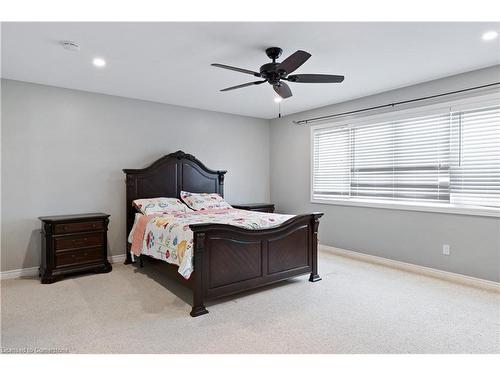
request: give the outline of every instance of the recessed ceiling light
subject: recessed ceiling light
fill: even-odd
[[[274,100],[275,103],[280,103],[282,100],[282,98],[280,97],[275,97]]]
[[[99,67],[105,67],[106,65],[106,61],[104,59],[96,57],[96,58],[93,59],[93,62],[94,66]]]
[[[498,36],[498,32],[496,31],[489,31],[484,33],[483,32],[482,38],[483,40],[488,41],[496,39]]]

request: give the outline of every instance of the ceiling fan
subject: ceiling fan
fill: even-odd
[[[260,68],[260,72],[254,71],[216,63],[210,65],[251,75],[265,79],[257,81],[242,84],[219,90],[224,92],[249,86],[258,85],[267,82],[272,85],[275,92],[281,97],[285,99],[291,97],[292,93],[289,87],[283,80],[290,82],[301,83],[339,83],[344,80],[344,76],[340,75],[312,74],[304,74],[288,75],[297,69],[311,57],[311,54],[301,50],[298,50],[280,63],[275,61],[282,55],[282,49],[278,47],[270,47],[265,50],[268,57],[272,59],[272,63],[263,64]]]

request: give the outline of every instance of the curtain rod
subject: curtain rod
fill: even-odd
[[[500,85],[500,82],[496,82],[489,84],[478,86],[468,88],[434,95],[401,101],[377,106],[369,107],[351,111],[317,117],[303,120],[293,121],[292,122],[299,125],[306,124],[312,122],[324,120],[342,116],[347,115],[359,113],[372,110],[390,107],[395,107],[393,106],[426,100],[440,97],[474,90]]]

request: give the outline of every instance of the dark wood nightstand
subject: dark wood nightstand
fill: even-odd
[[[90,214],[53,216],[38,217],[42,222],[42,256],[40,270],[41,283],[45,284],[52,283],[59,280],[65,275],[87,271],[102,272],[110,272],[112,268],[107,258],[107,230],[110,215],[102,213],[92,213]]]
[[[274,213],[274,208],[275,210],[274,204],[266,203],[254,203],[252,204],[240,204],[232,205],[233,208],[238,209],[261,212]]]

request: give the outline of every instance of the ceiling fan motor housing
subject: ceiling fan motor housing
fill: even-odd
[[[263,64],[265,65],[261,66],[260,71],[261,77],[267,79],[269,83],[273,85],[278,83],[281,78],[285,76],[286,76],[286,72],[284,70],[280,70],[279,67],[279,63],[272,62],[274,63]]]

